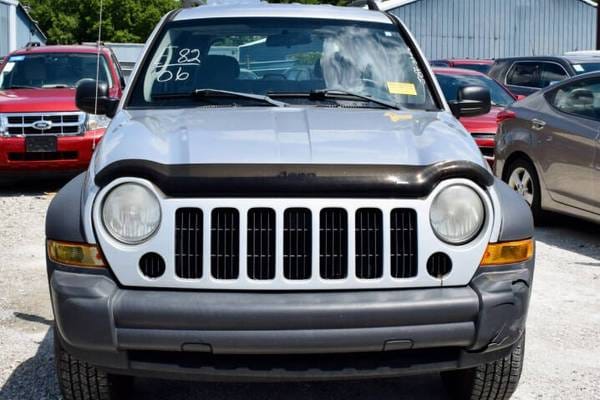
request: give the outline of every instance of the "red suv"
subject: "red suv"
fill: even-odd
[[[87,167],[94,149],[100,140],[110,120],[103,116],[96,116],[82,112],[75,106],[75,86],[81,79],[97,77],[108,84],[110,96],[120,97],[124,86],[124,80],[116,59],[110,49],[104,47],[78,46],[34,46],[15,51],[4,58],[0,66],[0,177],[21,177],[31,174],[50,173],[69,174],[83,170]]]
[[[481,86],[487,88],[490,92],[491,101],[492,107],[489,113],[483,115],[472,117],[461,117],[460,121],[466,129],[471,133],[484,156],[490,165],[493,165],[494,161],[495,138],[497,130],[497,118],[498,114],[513,103],[519,99],[512,94],[502,85],[493,79],[481,73],[472,70],[449,68],[434,68],[432,69],[448,102],[457,101],[458,90],[462,87],[467,86]]]

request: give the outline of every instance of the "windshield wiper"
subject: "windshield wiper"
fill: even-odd
[[[66,84],[46,84],[48,85],[43,85],[42,88],[58,88],[56,89],[63,88],[72,88],[73,86]]]
[[[278,107],[285,107],[289,104],[272,99],[268,96],[239,92],[229,91],[214,89],[197,89],[191,92],[167,93],[159,93],[151,96],[155,99],[184,98],[189,97],[200,99],[229,98],[234,98],[252,100]]]
[[[402,107],[396,104],[382,100],[366,95],[364,95],[347,91],[332,89],[321,89],[319,90],[313,90],[309,92],[269,92],[268,95],[272,97],[306,97],[311,100],[337,99],[356,99],[377,104],[384,107],[401,111]]]

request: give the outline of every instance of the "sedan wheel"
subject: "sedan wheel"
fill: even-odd
[[[513,170],[509,178],[508,185],[514,190],[521,194],[530,206],[532,205],[535,193],[535,190],[531,176],[527,170],[522,167],[518,167]]]
[[[520,194],[529,205],[536,221],[540,221],[542,212],[541,207],[541,192],[537,173],[532,163],[524,159],[517,159],[509,165],[504,176],[504,181],[514,190]]]

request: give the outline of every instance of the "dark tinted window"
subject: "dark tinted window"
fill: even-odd
[[[565,85],[554,91],[549,93],[547,100],[560,111],[571,114],[600,121],[600,78],[592,78]]]
[[[523,62],[521,63],[515,63],[509,71],[507,78],[506,83],[510,85],[538,88],[542,87],[540,83],[539,72],[540,67],[539,63],[527,62]]]
[[[434,67],[449,67],[449,62],[445,60],[432,60],[431,62],[430,60],[430,65]]]
[[[561,65],[553,63],[541,63],[540,78],[542,87],[546,87],[554,83],[559,82],[569,77],[567,73]]]
[[[600,70],[600,62],[596,63],[588,63],[572,64],[573,68],[577,74],[581,74],[589,72],[598,71]]]
[[[447,100],[448,101],[453,101],[457,99],[457,94],[460,87],[467,86],[482,86],[488,88],[490,91],[492,105],[505,107],[511,104],[516,100],[499,84],[494,80],[486,76],[468,75],[452,75],[436,74],[438,81]]]

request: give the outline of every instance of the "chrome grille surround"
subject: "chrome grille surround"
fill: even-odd
[[[487,245],[499,232],[500,224],[495,215],[493,204],[497,201],[494,192],[483,189],[468,179],[451,179],[440,182],[426,198],[413,199],[311,198],[169,198],[147,180],[136,178],[119,178],[100,190],[90,206],[96,238],[108,263],[121,284],[126,286],[189,289],[235,290],[347,290],[358,289],[410,288],[444,286],[460,286],[468,284],[479,265]],[[100,216],[102,200],[114,186],[128,182],[136,182],[146,186],[158,196],[162,208],[163,218],[159,229],[151,239],[139,245],[125,245],[112,238],[103,227]],[[482,198],[486,213],[486,220],[480,234],[470,243],[459,246],[448,245],[437,238],[432,229],[429,220],[429,211],[431,203],[439,191],[453,184],[462,184],[473,188]],[[239,274],[236,279],[216,279],[210,272],[212,211],[224,208],[233,208],[239,212]],[[322,209],[341,208],[347,212],[348,275],[342,279],[323,279],[319,272],[320,247],[319,242],[321,230],[319,216]],[[185,279],[177,276],[175,269],[176,248],[175,241],[175,215],[179,208],[196,208],[203,211],[203,246],[202,253],[204,272],[200,279]],[[248,273],[247,245],[248,217],[250,210],[257,208],[269,208],[275,212],[275,279],[251,279]],[[311,276],[307,279],[286,279],[284,275],[285,266],[284,247],[284,216],[287,209],[308,209],[312,215],[311,226]],[[373,279],[359,279],[356,274],[356,211],[365,208],[381,210],[382,216],[383,247],[382,256],[383,271],[381,276]],[[417,275],[398,279],[392,276],[391,219],[392,210],[399,209],[415,209],[417,217],[418,250]],[[139,257],[148,252],[156,252],[165,258],[166,271],[159,279],[149,279],[143,276],[136,267]],[[450,255],[455,269],[442,279],[431,277],[427,271],[427,260],[433,254],[440,251]]]
[[[40,112],[38,113],[4,113],[0,114],[0,118],[2,118],[2,125],[4,128],[4,136],[11,137],[22,137],[32,135],[76,136],[85,133],[86,114],[83,112]],[[51,125],[46,129],[37,129],[33,126],[40,121],[48,122]]]

